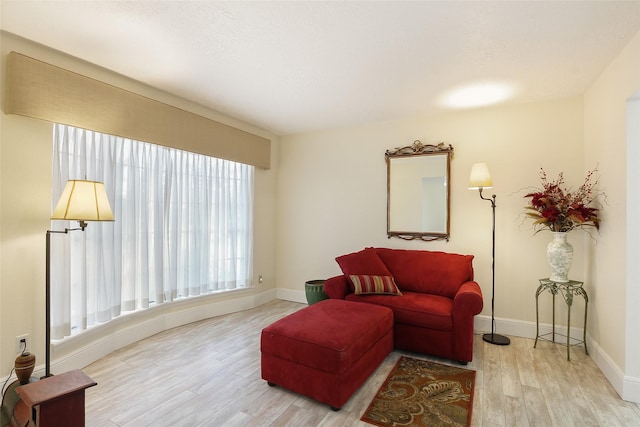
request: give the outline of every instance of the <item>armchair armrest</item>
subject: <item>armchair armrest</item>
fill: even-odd
[[[474,316],[480,313],[483,307],[483,299],[482,292],[477,282],[473,281],[464,282],[454,297],[453,308],[453,314],[454,318],[458,315]]]
[[[338,276],[332,277],[326,280],[324,284],[324,290],[329,298],[334,299],[345,299],[346,295],[351,292],[350,286],[347,279],[343,274]]]
[[[483,307],[483,299],[482,292],[477,282],[473,281],[466,281],[459,289],[454,297],[452,318],[453,322],[453,334],[455,338],[453,342],[454,352],[461,361],[472,361],[473,351],[474,316],[480,313]]]

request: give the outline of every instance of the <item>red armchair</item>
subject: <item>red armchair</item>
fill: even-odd
[[[483,299],[480,287],[473,279],[473,256],[431,251],[378,248],[366,248],[362,251],[335,258],[344,274],[328,279],[325,283],[325,292],[329,297],[381,305],[391,308],[394,314],[394,347],[451,359],[466,363],[473,358],[474,316],[482,311]]]

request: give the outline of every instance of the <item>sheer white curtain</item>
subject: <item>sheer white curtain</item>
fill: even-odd
[[[105,322],[123,312],[137,310],[176,299],[216,291],[250,286],[252,272],[253,166],[247,165],[61,125],[54,125],[52,184],[52,204],[56,203],[68,179],[89,179],[104,182],[116,220],[112,223],[91,222],[84,232],[75,231],[66,235],[52,235],[51,257],[52,291],[52,338],[58,339],[97,323]],[[51,229],[58,230],[78,225],[54,220]]]

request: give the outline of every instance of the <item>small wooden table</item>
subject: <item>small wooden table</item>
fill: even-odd
[[[37,427],[55,427],[59,426],[72,427],[85,427],[85,389],[98,384],[80,370],[73,370],[18,387],[15,390],[22,400],[24,406],[20,412],[24,412],[24,408],[31,408],[27,412],[30,416],[30,421]],[[16,411],[19,410],[20,401],[16,406]]]

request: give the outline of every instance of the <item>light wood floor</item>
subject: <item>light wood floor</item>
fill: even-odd
[[[98,382],[98,386],[88,389],[86,403],[87,427],[137,426],[370,426],[359,419],[401,354],[452,363],[420,355],[394,351],[339,412],[334,412],[326,406],[278,387],[270,387],[260,377],[259,337],[261,329],[276,320],[306,306],[286,301],[274,301],[259,308],[203,321],[170,330],[133,344],[115,352],[85,368],[85,372]],[[480,336],[475,336],[474,361],[466,367],[477,371],[472,426],[640,426],[640,406],[621,400],[591,359],[578,347],[572,348],[572,362],[567,362],[565,348],[548,342],[539,343],[537,349],[533,349],[533,340],[514,337],[510,346],[496,346],[483,342]]]

